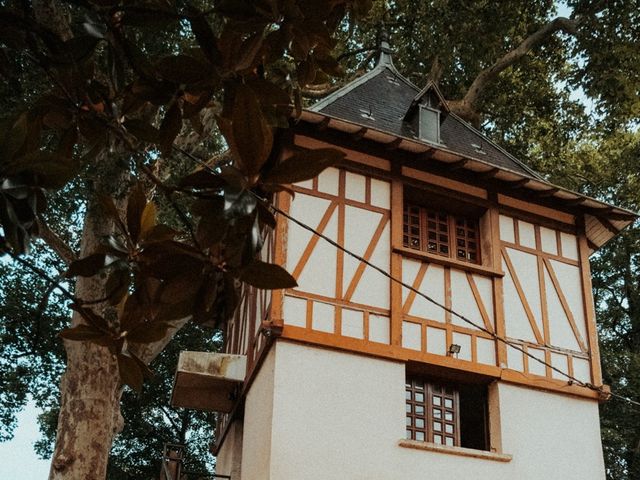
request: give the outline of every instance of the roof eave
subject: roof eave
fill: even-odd
[[[617,234],[640,217],[638,213],[604,202],[554,184],[543,179],[527,168],[528,175],[503,167],[497,166],[482,159],[459,153],[438,144],[434,144],[383,131],[355,122],[345,120],[320,112],[308,109],[303,109],[300,119],[311,124],[322,124],[324,128],[328,128],[352,134],[357,134],[359,138],[365,138],[384,145],[391,145],[395,148],[413,153],[423,153],[432,152],[433,158],[446,164],[458,163],[459,168],[482,174],[488,174],[493,178],[507,182],[517,188],[524,188],[539,194],[541,198],[554,198],[566,204],[583,207],[585,212],[585,229],[591,253],[603,246]]]

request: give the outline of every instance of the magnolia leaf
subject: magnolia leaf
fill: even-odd
[[[96,275],[101,269],[105,267],[105,263],[106,255],[103,253],[95,253],[93,254],[78,260],[73,261],[65,274],[66,277],[73,277],[77,276],[86,277],[90,277]]]
[[[198,170],[183,178],[178,184],[180,188],[186,188],[188,187],[198,189],[220,189],[227,185],[226,180],[220,175],[214,174],[207,170]]]
[[[242,281],[258,288],[265,289],[272,289],[293,288],[297,286],[297,281],[285,269],[278,265],[270,263],[263,262],[259,260],[255,260],[242,270],[238,278]]]
[[[190,11],[190,15],[188,18],[192,31],[197,41],[206,57],[212,64],[217,65],[221,63],[221,54],[216,45],[216,38],[206,18],[196,7],[190,5],[187,7]]]
[[[269,172],[263,180],[264,184],[291,184],[300,182],[314,178],[327,168],[334,165],[340,161],[345,157],[345,153],[336,149],[328,148],[310,150],[297,153],[283,161]]]
[[[110,329],[108,323],[105,318],[97,314],[91,309],[82,307],[82,306],[75,303],[69,305],[70,309],[76,312],[86,321],[88,325],[95,329],[100,330],[104,333],[108,333]]]
[[[47,189],[58,189],[64,186],[77,172],[79,168],[79,164],[71,157],[67,157],[54,153],[42,151],[36,151],[30,153],[19,159],[18,169],[22,172],[28,172],[37,175],[36,184]]]
[[[121,382],[139,393],[141,392],[144,379],[143,373],[138,364],[131,356],[122,353],[117,355],[118,366]]]
[[[296,74],[299,86],[302,87],[313,83],[316,75],[316,68],[312,57],[308,56],[306,60],[299,62],[296,69]]]
[[[232,129],[233,141],[238,152],[240,169],[250,178],[258,173],[266,161],[271,151],[273,143],[273,134],[263,115],[256,94],[248,87],[240,84],[235,92],[232,117]]]
[[[66,41],[65,41],[59,53],[49,58],[55,63],[64,64],[77,64],[88,58],[94,51],[100,39],[92,35],[78,35]]]
[[[138,324],[130,331],[126,337],[128,341],[135,343],[141,343],[146,344],[156,342],[162,340],[165,336],[170,326],[168,323],[159,321],[153,321],[151,322],[142,322]]]
[[[277,221],[275,216],[270,209],[265,206],[262,202],[258,202],[257,206],[258,218],[261,224],[266,225],[273,229],[277,226]]]
[[[294,97],[295,119],[299,119],[301,117],[302,113],[302,98],[301,89],[297,88],[293,90]]]
[[[147,235],[156,225],[156,207],[154,203],[150,201],[145,206],[142,213],[140,221],[140,237],[145,239]]]
[[[185,269],[181,273],[165,281],[161,287],[160,300],[161,304],[167,304],[178,303],[189,300],[193,300],[201,285],[201,269]]]
[[[138,182],[132,189],[127,201],[127,225],[129,234],[134,244],[137,243],[140,233],[142,216],[145,208],[146,208],[146,196],[143,184],[142,183]]]
[[[127,293],[129,288],[130,275],[128,270],[122,269],[116,269],[108,276],[105,287],[108,297],[109,304],[114,305],[119,304]]]
[[[131,119],[123,122],[123,127],[130,133],[135,136],[138,140],[151,143],[158,143],[160,140],[160,131],[148,123],[138,119]]]
[[[201,247],[207,248],[221,241],[226,235],[228,224],[221,210],[214,210],[209,214],[202,216],[197,226],[196,237]]]
[[[144,243],[160,242],[175,239],[173,238],[181,232],[175,230],[168,226],[163,224],[157,224],[150,229],[146,231],[141,233],[141,242]]]
[[[4,132],[0,133],[5,135],[1,147],[0,148],[4,157],[0,160],[5,161],[14,157],[22,147],[24,144],[27,136],[28,128],[28,117],[27,113],[22,113],[17,119],[16,121],[8,132]]]
[[[135,354],[132,352],[128,352],[131,357],[138,365],[145,379],[150,379],[154,376],[154,372]]]
[[[290,105],[292,102],[288,93],[270,81],[264,79],[259,77],[254,77],[247,81],[247,83],[257,95],[259,101],[263,106],[272,105]]]
[[[251,36],[243,42],[235,59],[234,69],[237,71],[246,70],[253,66],[256,57],[261,48],[264,39],[262,30]]]
[[[160,146],[164,156],[168,156],[171,152],[174,140],[180,132],[182,125],[182,114],[180,106],[178,102],[173,102],[167,111],[160,126]]]
[[[144,309],[140,302],[140,296],[138,292],[134,292],[133,294],[126,296],[126,300],[119,305],[119,319],[120,329],[123,333],[131,330],[139,323],[143,322],[145,317],[144,313]]]
[[[100,338],[104,337],[108,337],[104,332],[90,325],[81,324],[74,327],[63,329],[59,334],[59,336],[65,339],[75,341],[94,341]]]
[[[107,216],[113,220],[120,231],[123,235],[127,235],[127,230],[121,218],[118,210],[112,198],[106,195],[98,193],[97,196],[98,201],[104,212]],[[127,252],[127,249],[120,242],[116,242],[114,237],[111,234],[107,239],[108,243],[113,244],[112,246],[117,250]],[[109,239],[113,239],[115,241],[110,241]]]
[[[158,71],[163,79],[178,84],[192,84],[207,80],[212,77],[213,72],[210,66],[188,55],[174,55],[172,56],[167,56],[161,59],[156,66]]]

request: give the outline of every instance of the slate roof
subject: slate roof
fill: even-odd
[[[380,57],[375,68],[303,111],[300,117],[302,121],[351,134],[356,138],[365,138],[390,148],[419,154],[430,152],[430,159],[447,164],[458,164],[464,169],[502,183],[513,192],[520,190],[528,192],[529,201],[549,202],[567,206],[583,217],[585,230],[591,253],[596,250],[640,216],[636,213],[604,202],[553,184],[508,153],[466,122],[449,111],[436,85],[428,85],[421,90],[400,74],[393,65],[389,44],[383,39],[380,46]],[[418,117],[415,106],[426,94],[434,94],[442,107],[440,131],[440,143],[431,143],[418,137]]]
[[[419,138],[417,128],[417,122],[409,122],[404,120],[405,115],[418,93],[422,91],[399,73],[393,65],[388,45],[383,41],[380,58],[375,68],[312,106],[309,110],[352,122],[363,126],[428,144],[430,143]],[[452,152],[466,157],[477,158],[497,167],[536,178],[542,178],[537,173],[496,145],[483,134],[452,113],[442,112],[443,118],[440,128],[441,144],[432,144],[436,147],[443,147]]]

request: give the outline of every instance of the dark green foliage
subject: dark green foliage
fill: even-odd
[[[66,271],[69,291],[76,277],[104,278],[106,310],[75,300],[73,307],[83,318],[82,326],[65,330],[65,338],[88,339],[109,347],[119,361],[122,381],[142,391],[138,396],[126,390],[122,407],[128,425],[116,442],[110,464],[110,478],[154,478],[158,472],[157,460],[164,441],[198,443],[189,470],[203,470],[208,432],[210,416],[168,409],[166,402],[178,349],[216,349],[210,334],[190,323],[151,366],[154,376],[124,340],[148,344],[164,336],[171,321],[189,314],[197,324],[222,325],[236,307],[238,280],[273,289],[293,284],[281,267],[256,262],[265,232],[275,226],[273,214],[261,200],[295,182],[312,177],[342,158],[333,151],[317,151],[280,161],[276,135],[300,110],[302,88],[346,81],[372,64],[382,21],[389,31],[397,68],[419,86],[436,79],[448,100],[463,100],[477,76],[555,18],[554,3],[549,0],[496,2],[435,0],[349,1],[219,1],[214,12],[206,2],[147,2],[140,4],[90,0],[69,3],[71,19],[68,41],[54,31],[59,25],[38,25],[28,8],[0,9],[0,252],[24,253],[40,233],[36,219],[49,225],[76,252],[85,215],[100,211],[116,225],[98,250],[68,268],[38,242],[28,260],[56,279]],[[636,1],[606,2],[571,0],[570,27],[545,37],[482,89],[473,121],[490,137],[558,183],[637,210],[640,205],[637,124],[640,113],[639,9]],[[55,434],[57,383],[65,357],[57,332],[69,326],[68,300],[36,274],[0,257],[0,419],[0,439],[10,437],[16,413],[30,394],[47,413],[43,418],[47,437],[38,447],[45,454]],[[620,394],[640,398],[639,242],[637,225],[594,257],[593,266],[606,381]],[[603,407],[603,434],[609,479],[628,480],[640,477],[638,452],[640,421],[638,410],[614,399]],[[128,179],[99,192],[96,187],[115,172]],[[223,137],[231,152],[202,166],[202,162],[221,150]],[[595,117],[583,107],[594,104]],[[587,96],[577,101],[575,91]]]

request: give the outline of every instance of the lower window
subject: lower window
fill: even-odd
[[[417,377],[408,377],[406,383],[406,433],[407,439],[422,441],[451,446],[456,446],[484,450],[488,450],[489,443],[487,423],[487,389],[485,385],[455,384]]]

